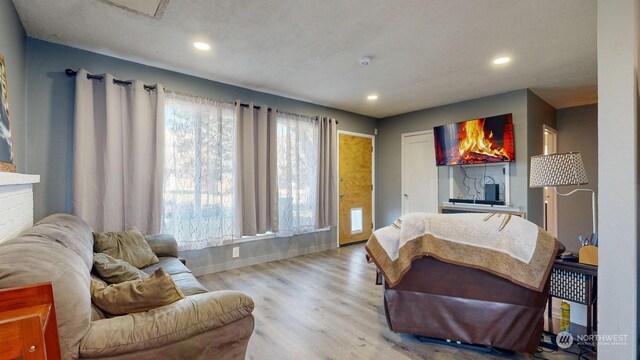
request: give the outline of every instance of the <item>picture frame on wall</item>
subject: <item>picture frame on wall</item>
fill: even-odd
[[[0,171],[7,172],[15,172],[16,168],[13,153],[11,130],[11,126],[9,104],[8,86],[5,58],[0,54]]]

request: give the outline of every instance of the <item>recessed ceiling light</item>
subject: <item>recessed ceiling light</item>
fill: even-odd
[[[493,63],[498,65],[505,64],[511,61],[511,58],[509,57],[500,57],[493,60]]]
[[[210,50],[210,48],[211,48],[209,44],[202,42],[195,42],[193,45],[196,49],[204,51]]]
[[[367,96],[367,99],[370,100],[377,100],[378,98],[378,96],[376,95],[371,95]]]

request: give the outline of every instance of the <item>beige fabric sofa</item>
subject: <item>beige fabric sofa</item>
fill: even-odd
[[[103,318],[99,311],[92,306],[89,288],[93,253],[93,241],[92,230],[82,219],[66,214],[55,214],[44,219],[15,238],[0,244],[0,288],[7,288],[51,281],[53,287],[62,359],[69,359],[243,359],[254,325],[252,313],[254,305],[250,297],[235,291],[222,291],[208,292],[177,258],[178,253],[175,241],[171,236],[161,235],[146,237],[161,262],[142,270],[149,273],[161,266],[170,274],[187,297],[172,304],[145,312],[110,318]]]

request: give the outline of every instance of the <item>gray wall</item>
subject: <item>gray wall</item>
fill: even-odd
[[[580,151],[589,181],[587,185],[558,188],[560,192],[569,192],[576,188],[589,188],[597,192],[598,186],[598,109],[597,104],[589,105],[557,110],[558,152]],[[589,236],[591,231],[592,216],[591,209],[591,197],[589,193],[579,192],[567,197],[558,196],[558,238],[570,251],[578,251],[580,247],[576,239],[578,235]]]
[[[224,100],[240,100],[273,106],[286,111],[310,115],[324,115],[334,117],[339,120],[339,129],[369,134],[373,134],[377,119],[343,111],[194,77],[39,40],[27,38],[27,56],[28,134],[27,172],[41,175],[41,183],[35,190],[35,220],[56,212],[71,212],[73,129],[74,78],[65,75],[63,70],[84,68],[95,74],[108,72],[122,79],[138,79],[150,84],[160,83],[168,89]],[[183,253],[189,260],[190,267],[197,273],[201,273],[246,265],[336,247],[334,230],[293,237],[257,241],[240,244],[240,258],[231,260],[231,245]]]
[[[18,172],[25,172],[26,167],[27,131],[26,108],[25,75],[26,73],[26,44],[25,46],[26,36],[12,2],[6,1],[0,1],[0,55],[4,56],[7,69],[7,73],[9,104],[14,158]]]
[[[395,220],[401,213],[401,180],[399,175],[401,171],[401,134],[411,132],[429,130],[436,126],[480,117],[484,117],[509,113],[513,113],[516,153],[516,162],[510,164],[511,180],[511,203],[520,207],[526,211],[528,203],[527,198],[528,185],[527,126],[528,109],[527,102],[531,96],[529,90],[523,89],[501,94],[447,105],[380,119],[378,123],[379,132],[376,141],[376,223],[378,227],[386,226]],[[449,195],[448,172],[448,167],[439,167],[439,202],[448,200]]]
[[[264,239],[233,245],[228,245],[197,250],[180,252],[180,255],[187,260],[187,265],[196,276],[252,265],[258,264],[335,248],[337,236],[336,227],[332,227],[330,231],[320,231],[298,235],[293,237]],[[232,258],[232,250],[233,246],[239,246],[239,258]]]
[[[529,89],[527,92],[528,111],[527,134],[527,146],[528,156],[526,156],[527,170],[527,175],[531,156],[543,154],[544,150],[543,124],[556,129],[556,109],[544,101]],[[527,219],[541,226],[544,224],[544,197],[542,188],[528,188],[527,182],[528,202]]]

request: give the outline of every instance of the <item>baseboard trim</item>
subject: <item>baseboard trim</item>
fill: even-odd
[[[284,259],[338,248],[335,243],[321,246],[315,246],[307,248],[298,249],[294,249],[281,253],[266,254],[250,258],[236,260],[223,263],[197,267],[189,267],[194,276],[201,276],[218,272],[265,263]]]

